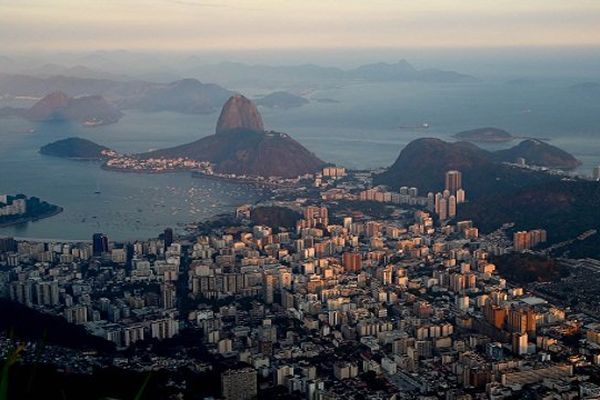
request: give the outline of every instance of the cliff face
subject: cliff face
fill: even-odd
[[[240,95],[236,95],[229,98],[223,107],[216,127],[216,135],[232,129],[244,129],[264,132],[264,127],[262,118],[255,105],[250,100],[245,97]]]
[[[215,171],[219,173],[271,177],[293,178],[318,171],[325,163],[304,147],[285,133],[271,132],[264,132],[262,119],[255,106],[251,101],[242,96],[234,96],[225,103],[218,122],[215,135],[208,136],[191,143],[139,155],[141,158],[165,157],[169,158],[184,157],[200,161],[209,161],[214,164]]]
[[[107,102],[102,96],[84,96],[75,98],[67,96],[64,92],[54,92],[41,99],[22,115],[33,121],[42,121],[65,120],[83,123],[102,124],[117,122],[123,114],[120,111]]]

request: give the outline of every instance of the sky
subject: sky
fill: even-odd
[[[25,51],[150,50],[191,51],[199,50],[308,49],[417,48],[422,47],[451,48],[556,46],[600,46],[600,0],[277,0],[0,0],[0,49],[5,52]]]

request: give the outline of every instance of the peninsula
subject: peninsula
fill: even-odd
[[[8,226],[21,224],[46,218],[56,215],[64,210],[60,207],[43,201],[36,197],[28,197],[23,194],[12,195],[4,194],[0,194],[0,227],[4,227]]]

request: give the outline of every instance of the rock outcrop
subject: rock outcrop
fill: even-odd
[[[260,132],[264,131],[264,127],[262,118],[254,103],[242,95],[237,95],[230,97],[223,107],[216,126],[216,135],[230,130],[239,129],[251,130]]]
[[[199,161],[210,161],[214,166],[214,170],[219,173],[254,176],[292,178],[310,173],[316,172],[326,164],[286,133],[274,132],[265,132],[261,116],[253,103],[243,96],[237,95],[230,98],[224,106],[217,124],[216,134],[205,137],[191,143],[138,155],[142,158],[164,157],[169,158],[184,157]]]

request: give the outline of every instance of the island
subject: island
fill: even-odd
[[[47,95],[37,102],[29,109],[23,112],[22,116],[31,121],[39,122],[60,121],[78,122],[84,126],[99,126],[117,122],[123,115],[121,111],[105,100],[102,96],[98,95],[75,97],[71,97],[63,92],[58,91]]]
[[[117,153],[107,147],[100,145],[89,140],[77,137],[70,137],[72,138],[63,139],[43,146],[40,150],[40,154],[51,156],[71,159],[88,160],[103,160],[115,156]]]
[[[23,194],[12,195],[0,194],[0,227],[16,225],[51,217],[58,214],[64,210],[60,207],[43,201],[36,197],[28,197]]]
[[[491,127],[484,127],[475,129],[463,131],[455,134],[454,138],[461,140],[469,141],[473,142],[490,143],[499,143],[512,141],[516,138],[510,134],[510,133],[502,129]]]

